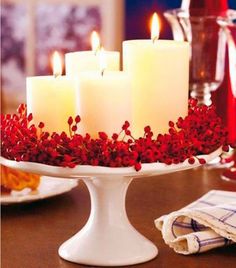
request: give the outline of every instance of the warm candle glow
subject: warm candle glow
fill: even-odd
[[[107,67],[107,61],[105,52],[103,46],[100,51],[99,58],[100,56],[99,60],[100,58],[100,70],[102,75],[103,75],[105,70]]]
[[[160,28],[159,19],[157,13],[155,12],[152,17],[151,26],[151,38],[153,41],[153,42],[158,39],[159,39]]]
[[[61,75],[62,73],[62,60],[60,55],[56,50],[53,55],[53,75],[56,77]]]
[[[100,48],[100,39],[98,33],[95,31],[93,31],[91,35],[91,44],[92,50],[96,53]]]

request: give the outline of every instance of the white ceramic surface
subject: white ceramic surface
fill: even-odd
[[[68,168],[53,166],[31,162],[18,162],[4,158],[0,156],[0,164],[10,167],[18,169],[31,173],[35,173],[47,176],[67,178],[74,178],[97,177],[95,176],[104,177],[108,177],[113,178],[113,176],[138,177],[144,177],[163,174],[189,169],[200,166],[197,160],[194,164],[190,165],[186,159],[183,163],[177,164],[168,165],[161,163],[154,163],[142,164],[142,169],[137,173],[133,167],[126,167],[116,168],[97,166],[79,165],[74,168]],[[221,154],[222,149],[220,148],[208,155],[202,155],[198,157],[204,158],[208,162],[212,160]]]
[[[115,168],[91,166],[78,166],[72,169],[27,162],[17,162],[5,159],[1,157],[0,163],[9,167],[16,168],[33,173],[37,173],[50,176],[73,178],[82,178],[89,190],[91,199],[91,211],[90,216],[85,226],[76,234],[60,246],[59,251],[59,255],[64,259],[72,262],[89,265],[103,266],[120,266],[138,264],[155,258],[158,253],[156,246],[135,230],[128,220],[125,208],[125,198],[127,189],[133,178],[144,177],[169,173],[192,168],[199,166],[198,161],[191,166],[186,159],[185,163],[168,165],[159,163],[143,164],[142,169],[137,173],[133,167],[121,168]],[[209,155],[199,156],[208,162],[220,155],[223,150],[219,149]]]
[[[1,194],[0,199],[1,204],[4,205],[15,204],[20,203],[31,202],[59,195],[69,191],[78,185],[78,181],[73,179],[66,179],[51,177],[42,176],[40,179],[40,183],[37,189],[38,190],[31,191],[31,189],[27,188],[21,191],[12,191],[11,193],[7,194]]]

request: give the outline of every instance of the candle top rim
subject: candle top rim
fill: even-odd
[[[85,50],[81,51],[77,51],[65,53],[65,55],[72,55],[73,53],[74,57],[76,55],[82,55],[82,53],[85,57],[87,54],[91,54],[94,55],[94,51],[90,50]],[[107,54],[118,54],[121,52],[117,51],[113,51],[105,50],[104,53]]]
[[[106,70],[105,69],[104,74],[105,75],[101,76],[101,72],[100,71],[96,71],[93,70],[89,71],[82,71],[79,76],[78,78],[83,77],[88,77],[93,76],[97,78],[98,77],[100,77],[104,79],[104,78],[109,77],[109,78],[112,77],[124,77],[128,76],[128,73],[125,71],[116,71]]]
[[[32,78],[41,80],[42,79],[51,79],[55,80],[58,79],[56,80],[61,79],[70,79],[72,78],[66,75],[61,75],[57,77],[56,77],[53,75],[42,75],[38,76],[36,75],[34,76],[27,76],[26,79],[32,79]]]
[[[130,44],[136,45],[140,44],[145,45],[143,44],[149,45],[156,45],[153,47],[164,47],[164,45],[168,45],[168,47],[174,47],[178,46],[181,47],[185,46],[187,47],[189,46],[189,42],[185,41],[167,40],[159,39],[153,44],[153,41],[150,39],[135,39],[131,40],[127,40],[123,41],[123,45],[126,44]]]

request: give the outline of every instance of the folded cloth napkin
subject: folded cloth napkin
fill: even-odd
[[[178,253],[181,253],[186,255],[190,254],[203,252],[215,248],[231,244],[236,242],[236,192],[212,190],[194,202],[180,210],[161,217],[155,220],[155,225],[162,233],[165,242]]]

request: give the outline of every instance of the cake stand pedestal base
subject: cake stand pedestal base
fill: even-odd
[[[92,177],[83,179],[89,190],[91,201],[91,211],[90,216],[86,224],[81,230],[71,238],[62,244],[59,249],[59,255],[64,259],[72,262],[89,265],[106,266],[112,266],[131,265],[141,263],[155,258],[158,253],[156,246],[135,230],[128,220],[125,207],[125,198],[127,190],[132,178],[120,176],[113,176],[109,177]]]

